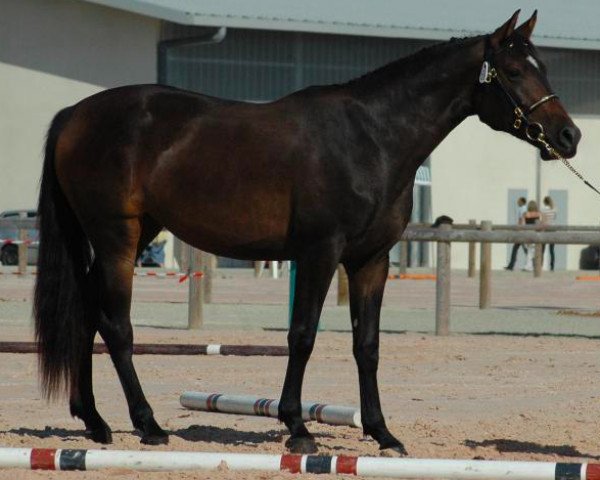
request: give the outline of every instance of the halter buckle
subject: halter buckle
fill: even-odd
[[[522,124],[522,120],[524,116],[523,112],[520,107],[516,107],[514,110],[515,118],[515,120],[513,124],[513,128],[517,129],[517,130],[521,128]]]
[[[496,76],[496,72],[495,68],[491,67],[488,61],[484,61],[481,68],[479,76],[479,83],[481,84],[483,83],[490,84],[495,76]]]

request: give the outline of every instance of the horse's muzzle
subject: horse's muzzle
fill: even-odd
[[[564,158],[569,159],[575,156],[577,152],[577,147],[582,135],[580,129],[573,124],[570,124],[562,127],[558,132],[548,135],[548,139],[553,148]],[[551,160],[555,158],[542,148],[541,157],[545,160]]]
[[[574,126],[567,126],[560,130],[557,141],[558,146],[566,152],[570,152],[575,153],[578,143],[581,137],[581,131],[577,127],[573,125]]]

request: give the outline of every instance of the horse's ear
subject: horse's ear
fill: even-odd
[[[490,42],[493,48],[497,49],[505,39],[509,37],[514,31],[515,27],[520,11],[520,9],[513,14],[511,18],[496,30],[490,37]]]
[[[536,24],[537,18],[537,10],[535,10],[529,20],[526,21],[516,29],[519,34],[528,39],[530,38]]]

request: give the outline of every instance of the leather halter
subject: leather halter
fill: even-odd
[[[553,93],[544,96],[530,106],[526,108],[519,103],[511,93],[501,79],[496,68],[493,65],[493,58],[496,53],[491,45],[490,37],[488,35],[485,40],[484,62],[483,63],[479,80],[481,84],[490,84],[494,82],[498,85],[512,105],[515,118],[513,124],[513,128],[519,130],[524,124],[526,137],[533,141],[537,140],[539,134],[544,132],[543,126],[539,123],[530,121],[529,116],[533,111],[550,100],[558,99],[557,95]],[[512,48],[512,43],[503,48]],[[539,131],[532,131],[532,127]]]

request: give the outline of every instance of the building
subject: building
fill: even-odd
[[[344,81],[431,44],[455,36],[474,35],[492,31],[521,6],[525,20],[535,8],[533,0],[484,1],[456,0],[451,11],[443,0],[402,1],[374,0],[284,1],[268,0],[3,0],[0,18],[0,210],[35,206],[44,134],[55,111],[103,89],[125,84],[161,82],[214,95],[259,102],[268,101],[308,85]],[[541,162],[535,149],[505,134],[494,132],[474,118],[467,119],[434,151],[421,174],[422,185],[415,190],[415,221],[428,221],[444,213],[462,224],[470,219],[491,220],[497,224],[514,223],[514,202],[519,195],[534,199],[550,194],[558,203],[559,223],[597,225],[596,195],[557,162]],[[538,25],[533,38],[549,68],[551,82],[584,134],[575,165],[596,184],[600,179],[593,162],[600,145],[600,32],[594,24],[600,13],[600,2],[585,0],[567,4],[558,0],[546,0],[541,6]],[[577,268],[581,247],[557,247],[557,268]],[[453,266],[466,267],[466,245],[453,247]],[[505,265],[508,246],[494,245],[494,268]],[[412,263],[428,262],[427,248],[413,248]]]

